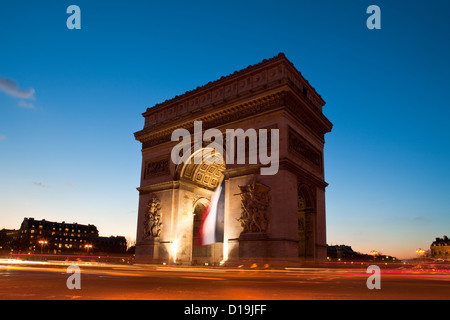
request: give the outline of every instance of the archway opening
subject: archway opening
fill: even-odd
[[[299,243],[298,248],[298,254],[300,259],[312,259],[315,255],[315,225],[316,221],[315,198],[314,194],[306,184],[299,184],[298,187],[297,201],[298,227],[298,239]]]
[[[298,239],[299,243],[298,248],[298,254],[300,258],[306,257],[305,256],[305,208],[306,210],[305,200],[303,194],[302,194],[299,189],[297,201],[298,200],[297,210],[298,216]]]
[[[202,245],[201,240],[200,229],[204,220],[205,213],[207,209],[208,205],[204,203],[199,203],[194,207],[193,218],[193,228],[192,251],[192,262],[195,263],[200,258],[209,258],[211,255],[211,245]]]
[[[222,158],[222,163],[212,160],[217,158],[206,147],[200,151],[203,152],[203,160],[200,164],[191,163],[187,160],[179,170],[180,188],[185,188],[184,192],[191,195],[195,200],[192,209],[192,216],[191,256],[191,264],[218,264],[223,258],[223,241],[207,245],[202,245],[200,230],[205,219],[205,214],[208,210],[211,198],[214,193],[221,185],[224,179],[223,171],[226,167]],[[191,159],[197,155],[192,154]],[[222,231],[223,229],[223,219],[222,222]]]

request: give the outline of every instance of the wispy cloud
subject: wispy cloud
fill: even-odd
[[[0,135],[0,141],[6,140],[6,136],[1,134]]]
[[[41,182],[34,182],[33,180],[32,185],[33,185],[37,187],[44,188],[48,188],[50,187],[46,185]]]
[[[31,103],[27,102],[23,100],[20,100],[18,104],[20,107],[29,109],[33,109],[34,107],[35,106]]]
[[[9,95],[17,98],[26,99],[35,99],[34,94],[35,96],[35,89],[32,88],[28,89],[23,89],[19,88],[18,84],[14,80],[1,77],[0,78],[0,91],[2,91]]]

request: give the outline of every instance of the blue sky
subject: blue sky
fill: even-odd
[[[361,252],[376,250],[403,258],[413,256],[417,247],[428,248],[435,237],[450,233],[449,151],[450,93],[449,2],[436,0],[425,2],[345,0],[341,1],[83,1],[16,1],[1,1],[0,9],[0,228],[18,228],[23,217],[96,224],[102,235],[122,235],[135,238],[140,170],[140,146],[132,134],[143,127],[142,112],[155,104],[283,52],[326,101],[324,113],[334,124],[333,132],[326,136],[325,160],[328,244],[346,244]],[[68,30],[66,9],[71,3],[81,7],[81,30]],[[381,8],[381,30],[368,30],[366,8],[373,3]]]

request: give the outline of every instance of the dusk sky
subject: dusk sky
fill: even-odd
[[[421,1],[342,0],[318,1],[83,1],[29,1],[16,0],[0,2],[0,228],[18,229],[24,217],[96,225],[103,236],[122,235],[135,240],[141,164],[141,144],[134,139],[133,133],[143,128],[146,108],[283,52],[326,102],[323,113],[335,126],[325,139],[325,179],[329,185],[326,190],[327,244],[348,244],[363,254],[373,250],[402,258],[414,257],[416,248],[428,249],[435,237],[450,236],[450,132],[450,19],[450,2],[441,0]],[[370,30],[366,27],[367,7],[374,4],[381,8],[381,30]],[[81,8],[81,30],[68,30],[66,8],[74,3]]]

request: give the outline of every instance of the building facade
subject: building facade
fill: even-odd
[[[135,138],[142,143],[142,164],[136,246],[136,261],[143,263],[208,264],[235,264],[247,262],[257,262],[273,264],[291,264],[314,261],[325,261],[327,248],[326,242],[325,189],[323,151],[326,133],[331,132],[332,124],[321,112],[325,102],[310,84],[283,54],[279,55],[188,92],[148,109],[143,114],[145,121],[144,128],[135,134]],[[176,165],[172,160],[172,151],[179,141],[172,141],[172,133],[177,129],[186,129],[195,140],[195,121],[202,122],[202,135],[209,129],[217,129],[228,139],[225,133],[229,130],[254,130],[259,133],[256,141],[259,148],[262,144],[261,129],[265,129],[269,138],[273,138],[272,131],[279,134],[275,145],[278,149],[278,172],[273,175],[262,175],[261,170],[266,164],[259,160],[255,163],[249,159],[250,145],[252,141],[246,140],[246,163],[235,161],[210,161],[205,157],[201,163],[185,162]],[[204,247],[197,246],[195,241],[205,208],[208,207],[212,193],[223,181],[225,190],[225,211],[223,225],[224,232],[223,241]],[[200,145],[202,155],[207,154],[207,143]],[[191,157],[198,150],[193,142]],[[269,148],[274,144],[266,141]],[[233,151],[232,146],[226,152]]]
[[[111,252],[126,252],[127,246],[125,237],[100,237],[96,226],[90,224],[86,225],[75,223],[57,222],[53,222],[45,220],[36,220],[33,218],[24,218],[19,230],[5,230],[0,231],[0,245],[3,250],[25,253],[41,253],[45,254],[72,253]]]
[[[0,231],[0,251],[10,251],[15,245],[18,241],[19,237],[19,230],[9,229],[3,229],[1,230]]]
[[[443,238],[439,238],[437,237],[430,247],[430,251],[431,257],[435,258],[450,259],[450,241],[448,237],[447,236],[443,236]]]

